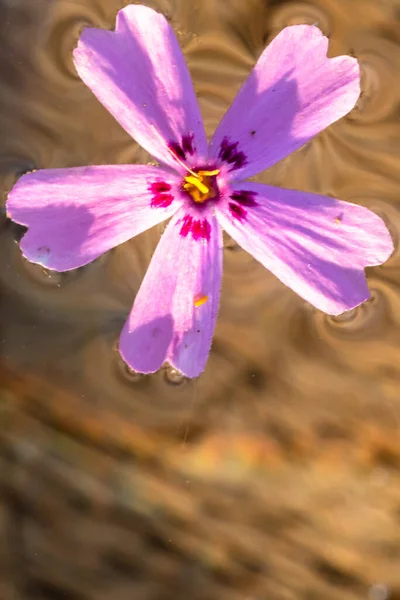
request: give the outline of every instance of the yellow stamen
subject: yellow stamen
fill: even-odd
[[[204,304],[208,301],[208,296],[207,295],[199,297],[194,300],[194,305],[196,308]]]
[[[197,178],[193,176],[188,176],[184,178],[187,183],[183,187],[188,190],[191,186],[192,185],[196,187],[202,194],[206,194],[209,192],[209,188],[204,184],[202,182],[202,178]]]
[[[188,170],[191,175],[184,177],[183,187],[190,195],[195,203],[202,203],[209,199],[216,197],[217,191],[215,187],[215,182],[211,179],[215,176],[219,174],[220,170],[218,169],[210,171],[199,170],[196,174],[189,169]]]
[[[211,171],[199,171],[199,175],[200,174],[207,177],[214,176],[218,175],[220,172],[220,170],[218,169]]]

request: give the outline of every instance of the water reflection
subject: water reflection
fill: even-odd
[[[226,237],[222,302],[212,354],[205,374],[197,381],[181,380],[171,369],[143,377],[125,369],[115,345],[162,229],[161,225],[101,257],[92,264],[61,276],[26,263],[15,241],[21,233],[2,215],[0,240],[1,313],[0,478],[0,597],[37,599],[104,600],[189,598],[254,600],[399,598],[400,342],[399,254],[397,250],[387,265],[367,270],[373,297],[366,304],[338,318],[327,317],[305,303]],[[398,240],[400,124],[398,118],[400,53],[398,3],[394,0],[241,1],[237,0],[153,0],[145,3],[167,14],[184,49],[210,136],[266,43],[286,24],[316,22],[330,38],[329,55],[353,54],[361,61],[363,92],[355,110],[290,157],[257,177],[257,181],[325,194],[368,206],[387,221],[394,239]],[[21,174],[34,168],[149,161],[148,155],[134,143],[76,77],[70,56],[83,26],[90,24],[111,29],[122,0],[0,1],[0,179],[4,206],[7,191]]]

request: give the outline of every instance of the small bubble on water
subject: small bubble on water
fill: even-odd
[[[129,379],[129,380],[133,382],[137,382],[143,379],[144,379],[145,375],[134,370],[127,364],[123,361],[122,360],[122,365],[125,377]]]
[[[338,322],[338,323],[342,322],[346,322],[351,320],[355,318],[357,314],[357,312],[355,308],[350,310],[349,310],[342,313],[338,315],[332,316],[331,319],[334,322]]]
[[[369,591],[368,595],[368,599],[371,600],[390,600],[390,591],[389,587],[385,584],[379,583],[372,585]]]
[[[37,281],[44,284],[49,285],[60,287],[62,281],[65,276],[63,273],[48,269],[39,264],[29,262],[29,261],[23,258],[23,264],[25,269],[27,273]]]
[[[181,372],[176,369],[172,367],[167,367],[165,371],[165,378],[167,382],[174,385],[178,385],[184,382],[186,378]]]

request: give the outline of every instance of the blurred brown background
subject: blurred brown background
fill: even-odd
[[[61,276],[25,262],[18,248],[20,229],[6,220],[3,208],[0,227],[0,600],[400,600],[400,261],[398,248],[387,264],[367,272],[373,298],[362,306],[338,318],[328,317],[309,306],[227,239],[221,310],[207,371],[196,381],[186,381],[170,368],[152,376],[139,376],[126,369],[116,350],[116,342],[162,229],[155,229],[114,250],[87,267]],[[164,13],[176,30],[191,71],[209,135],[213,130],[265,46],[286,24],[316,23],[330,39],[330,55],[355,54],[362,66],[362,94],[355,111],[258,179],[272,184],[327,194],[367,206],[385,218],[398,247],[400,162],[400,0],[147,0],[146,4]],[[131,140],[77,77],[70,56],[84,25],[112,28],[122,0],[0,0],[0,181],[3,207],[8,190],[22,173],[33,168],[147,161],[149,156]]]

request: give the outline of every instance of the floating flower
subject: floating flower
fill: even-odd
[[[121,336],[119,348],[124,359],[134,370],[145,373],[154,372],[166,361],[189,377],[195,377],[204,369],[210,349],[219,303],[223,252],[222,229],[295,292],[322,311],[335,315],[354,307],[370,297],[363,267],[382,263],[392,254],[392,240],[382,220],[366,208],[323,196],[244,181],[281,160],[352,109],[359,95],[359,67],[354,57],[326,58],[328,42],[317,27],[304,25],[286,27],[266,48],[208,144],[190,76],[174,32],[162,15],[144,6],[129,5],[118,13],[115,32],[88,28],[83,32],[73,57],[79,76],[128,133],[161,163],[163,167],[140,165],[96,166],[36,171],[22,176],[8,196],[7,212],[13,220],[29,228],[20,244],[26,259],[58,271],[71,270],[91,262],[105,252],[172,216],[156,249]]]

